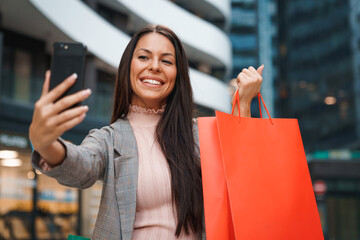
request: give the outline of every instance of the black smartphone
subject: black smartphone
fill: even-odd
[[[51,62],[51,69],[50,90],[54,88],[63,81],[71,75],[75,73],[77,74],[77,79],[73,86],[68,89],[59,99],[67,95],[70,95],[79,91],[83,89],[83,84],[85,64],[86,50],[87,50],[86,46],[81,43],[73,42],[56,42],[53,46],[53,54]],[[73,105],[72,107],[80,105],[80,103]]]

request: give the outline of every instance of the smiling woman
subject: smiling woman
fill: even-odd
[[[151,109],[159,109],[166,103],[166,99],[173,89],[175,84],[176,76],[177,72],[175,54],[175,49],[169,39],[162,35],[157,33],[154,33],[146,35],[139,40],[135,49],[131,64],[131,74],[130,79],[133,92],[132,100],[132,104]]]
[[[152,186],[148,186],[145,188],[156,190],[158,186],[166,184],[164,188],[169,195],[157,200],[162,201],[167,200],[171,207],[160,215],[164,222],[158,225],[171,229],[173,236],[161,235],[165,240],[181,234],[190,234],[189,238],[192,239],[202,231],[202,189],[200,163],[197,153],[192,120],[193,110],[193,98],[188,69],[188,63],[183,46],[174,32],[163,26],[157,26],[149,26],[136,33],[125,50],[120,63],[115,89],[113,116],[111,122],[116,123],[120,119],[128,119],[134,132],[139,151],[138,187],[137,198],[142,195],[139,189],[143,189],[141,183],[158,182]],[[167,172],[167,176],[162,179],[147,178],[142,167],[146,164],[142,163],[144,158],[149,158],[152,164],[159,160],[159,169],[164,169],[159,174],[160,176]],[[144,112],[154,111],[158,116],[139,114],[130,105],[138,106],[144,108]],[[144,231],[139,235],[136,226],[140,229],[146,229],[135,220],[135,229],[134,233],[137,237],[142,236],[146,239]],[[152,131],[146,130],[149,134],[144,134],[144,130],[138,128],[153,126]],[[163,223],[170,219],[178,219],[170,226]],[[153,221],[160,218],[144,214]],[[155,196],[149,195],[143,198],[148,199]],[[175,213],[171,210],[174,206]],[[156,209],[154,204],[152,209]],[[134,218],[139,219],[138,215]]]
[[[76,80],[76,76],[71,76],[53,90],[48,92],[50,73],[46,74],[42,95],[36,103],[29,134],[35,150],[32,156],[33,166],[47,175],[56,178],[59,183],[73,187],[88,188],[98,180],[104,181],[99,212],[93,234],[92,239],[195,239],[206,238],[203,223],[203,200],[200,161],[199,157],[197,123],[192,118],[194,105],[187,58],[181,42],[174,32],[163,26],[146,26],[135,34],[127,45],[120,62],[114,92],[114,100],[111,125],[98,130],[92,130],[79,147],[59,138],[63,133],[80,123],[88,110],[86,106],[65,110],[68,106],[87,98],[91,92],[86,90],[65,97],[55,102]],[[257,70],[251,67],[242,71],[237,78],[241,111],[244,116],[249,116],[251,99],[259,92],[262,80],[261,75],[262,67]]]

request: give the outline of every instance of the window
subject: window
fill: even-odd
[[[97,81],[95,95],[95,103],[93,107],[95,110],[95,116],[100,118],[103,119],[109,120],[111,116],[112,108],[112,99],[114,88],[114,83],[115,77],[108,73],[100,70],[98,70],[97,75]]]
[[[35,39],[9,31],[3,29],[2,33],[4,37],[3,39],[1,75],[0,97],[10,100],[15,104],[26,105],[34,103],[40,96],[44,79],[45,70],[49,68],[50,59],[45,52],[45,43]]]
[[[23,50],[17,49],[15,49],[14,54],[14,87],[13,98],[18,101],[24,102],[28,102],[30,99],[30,89],[31,73],[32,63],[31,58],[31,54],[28,52]]]
[[[255,35],[231,35],[230,37],[234,50],[247,50],[252,49],[252,50],[257,48],[257,36]]]

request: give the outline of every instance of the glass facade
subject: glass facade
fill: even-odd
[[[279,97],[278,105],[281,110],[281,115],[298,118],[306,150],[310,151],[333,148],[340,148],[348,146],[359,138],[356,132],[356,113],[354,88],[356,80],[353,69],[353,52],[351,46],[352,36],[357,33],[352,32],[349,17],[351,9],[348,1],[333,0],[313,1],[280,1],[282,40],[281,38],[282,57],[281,79],[280,83],[283,94]]]
[[[277,62],[278,51],[277,40],[278,35],[277,30],[277,14],[276,1],[270,0],[232,0],[232,17],[230,37],[233,48],[233,69],[232,78],[236,78],[243,68],[247,68],[251,66],[258,67],[262,64],[266,65],[262,75],[264,80],[261,92],[264,98],[270,113],[273,118],[276,114],[274,106],[274,85],[276,81],[278,69]],[[252,106],[252,115],[257,117],[259,116],[258,105],[254,100]]]
[[[24,134],[17,134],[10,132],[0,131],[0,239],[66,239],[69,234],[76,234],[78,231],[78,217],[79,211],[78,196],[78,190],[65,187],[60,185],[54,180],[42,175],[31,166],[30,158],[31,150],[30,143]]]
[[[251,66],[258,66],[258,46],[257,23],[257,6],[255,0],[251,1],[236,1],[232,0],[232,17],[230,35],[230,39],[232,43],[233,49],[233,71],[231,75],[232,78],[236,78],[243,68]]]
[[[96,203],[96,197],[86,198],[86,194],[76,189],[63,186],[54,180],[34,170],[31,164],[31,147],[28,137],[28,128],[31,121],[34,103],[40,98],[45,70],[50,68],[50,53],[46,52],[45,42],[4,29],[0,28],[0,55],[2,59],[0,69],[0,188],[0,239],[66,239],[69,234],[79,235],[81,230],[83,234],[90,236],[93,228],[98,209],[99,201]],[[94,91],[91,100],[86,102],[91,110],[88,119],[78,127],[64,134],[65,139],[79,144],[91,128],[98,128],[109,123],[112,105],[111,101],[115,77],[110,73],[97,69],[89,57],[86,62],[89,62],[86,74],[93,73],[94,83],[89,83]],[[91,188],[88,192],[102,193],[98,184]],[[90,213],[83,211],[81,206],[89,206]]]
[[[348,196],[348,197],[336,195],[334,196],[328,196],[326,203],[327,214],[330,220],[328,223],[328,230],[327,234],[330,239],[351,239],[355,240],[360,238],[360,199],[354,197]]]
[[[32,220],[35,219],[33,199],[33,192],[35,188],[35,181],[33,177],[35,174],[32,170],[32,168],[28,160],[29,152],[23,151],[11,151],[4,152],[4,150],[0,150],[0,154],[6,155],[10,153],[15,154],[18,160],[10,162],[4,158],[1,159],[0,172],[0,239],[30,239],[31,235]]]
[[[359,1],[323,0],[319,1],[305,0],[278,0],[279,22],[279,62],[280,68],[276,102],[275,103],[281,117],[293,117],[298,119],[305,149],[308,155],[310,173],[312,178],[325,239],[344,240],[357,240],[360,236],[360,190],[359,179],[360,166],[359,157],[355,154],[360,149],[359,118],[360,114],[359,104],[359,48],[358,44],[359,34],[359,23],[358,19],[360,8]],[[320,193],[316,192],[316,185],[318,181],[322,182],[324,192]]]
[[[0,84],[1,97],[15,102],[22,105],[31,105],[40,97],[43,79],[43,74],[40,75],[40,69],[45,68],[44,64],[46,61],[46,56],[44,53],[44,43],[35,40],[27,37],[19,38],[19,35],[10,31],[3,30],[2,63],[1,80]],[[24,42],[19,42],[21,38]]]
[[[320,194],[316,192],[316,198],[320,217],[325,239],[344,240],[357,240],[360,236],[360,181],[357,179],[327,179],[323,181],[326,187],[326,191]],[[313,180],[313,184],[317,184],[317,180]]]

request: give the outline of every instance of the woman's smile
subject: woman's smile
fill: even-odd
[[[163,85],[164,83],[164,82],[161,78],[153,76],[143,76],[145,77],[140,77],[140,81],[144,83],[146,86],[153,87],[159,87]]]

